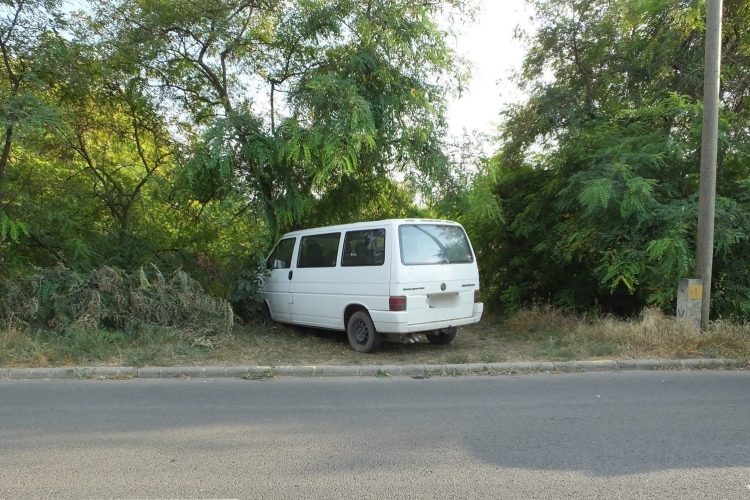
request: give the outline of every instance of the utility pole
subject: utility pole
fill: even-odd
[[[703,114],[699,200],[696,266],[695,273],[696,277],[703,280],[700,326],[702,330],[707,331],[709,322],[714,234],[718,128],[722,16],[723,0],[707,0],[707,20],[706,27]]]

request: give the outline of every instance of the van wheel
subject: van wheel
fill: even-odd
[[[347,325],[347,329],[348,339],[351,346],[355,351],[366,353],[370,353],[376,351],[379,347],[381,340],[381,334],[377,332],[369,315],[363,311],[356,311],[350,318]]]
[[[443,345],[448,344],[453,341],[456,336],[457,332],[457,327],[449,327],[451,328],[440,329],[433,332],[435,333],[427,333],[426,336],[429,342],[434,344]]]

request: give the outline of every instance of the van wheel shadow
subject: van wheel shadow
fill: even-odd
[[[406,355],[423,353],[438,350],[442,351],[451,350],[455,344],[447,345],[437,345],[429,342],[424,335],[417,334],[418,342],[412,343],[384,339],[377,352],[365,356],[365,357],[379,353],[398,355]],[[303,337],[313,337],[327,343],[345,346],[350,349],[350,346],[347,333],[344,331],[330,330],[289,324],[283,326],[296,335]]]
[[[343,331],[332,331],[328,332],[323,332],[333,338],[337,343],[342,343],[348,345],[349,345],[349,341],[348,339],[347,332]]]
[[[347,334],[345,331],[341,331],[322,329],[311,327],[291,325],[290,324],[285,326],[296,334],[305,337],[315,337],[315,338],[336,343],[343,343],[347,345],[349,344]]]

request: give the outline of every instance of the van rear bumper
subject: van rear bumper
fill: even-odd
[[[442,321],[415,323],[409,323],[409,311],[403,311],[396,312],[390,311],[369,311],[375,327],[378,332],[387,333],[414,333],[446,328],[454,326],[461,326],[475,323],[480,321],[483,311],[483,303],[474,303],[472,316],[461,318],[456,318]]]

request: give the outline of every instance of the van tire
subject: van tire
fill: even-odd
[[[347,325],[347,333],[349,342],[352,348],[356,351],[364,353],[370,353],[374,352],[379,348],[381,340],[381,334],[377,332],[371,319],[368,313],[364,311],[356,311],[350,318]]]
[[[448,344],[453,341],[456,336],[457,332],[457,327],[450,327],[444,329],[436,330],[432,333],[427,333],[426,336],[430,343],[440,345],[444,345]]]

